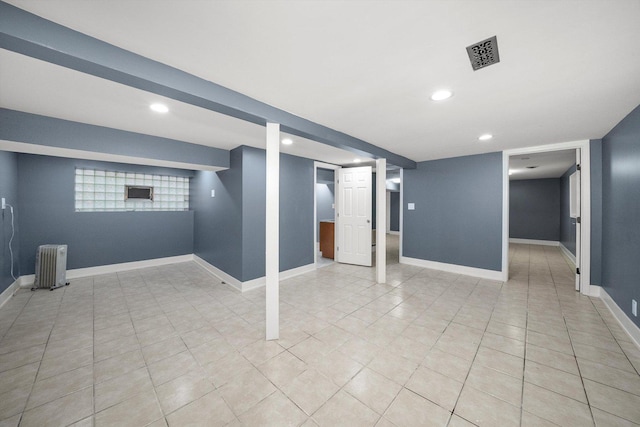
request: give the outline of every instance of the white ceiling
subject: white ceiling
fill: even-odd
[[[637,53],[637,42],[640,38],[640,0],[545,1],[303,1],[249,1],[9,0],[12,4],[92,36],[191,73],[417,161],[601,137],[640,103],[640,57]],[[12,58],[2,51],[0,74],[3,107],[112,126],[225,148],[240,144],[264,146],[262,128],[171,101],[172,119],[142,118],[135,108],[145,109],[149,94],[115,84],[67,70],[43,71],[55,66]],[[502,62],[473,72],[464,47],[496,34]],[[438,103],[429,100],[430,92],[445,87],[454,90],[454,98]],[[496,135],[492,141],[481,143],[476,138],[485,131]],[[5,95],[5,89],[16,87],[17,94]],[[321,149],[316,145],[309,145],[311,152]]]
[[[542,179],[549,178],[559,178],[572,166],[576,163],[576,150],[562,150],[549,152],[514,155],[509,158],[509,164],[510,180]]]

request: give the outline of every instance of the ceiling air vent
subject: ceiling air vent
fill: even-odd
[[[473,70],[475,71],[493,64],[500,62],[496,35],[480,42],[474,44],[466,48]]]

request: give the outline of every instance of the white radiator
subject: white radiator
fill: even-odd
[[[30,290],[34,290],[38,288],[48,288],[52,290],[65,285],[69,284],[66,280],[67,245],[40,245],[36,255],[36,265],[34,286]]]

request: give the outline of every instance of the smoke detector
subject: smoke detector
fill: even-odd
[[[493,64],[500,62],[499,51],[498,53],[497,37],[493,36],[480,42],[471,45],[466,48],[473,70],[475,71]]]

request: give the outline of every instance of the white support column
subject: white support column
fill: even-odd
[[[379,283],[386,283],[386,159],[378,159],[376,162],[376,281]]]
[[[267,123],[266,128],[266,231],[265,252],[266,294],[266,340],[277,340],[279,336],[279,153],[280,125],[276,123]]]

